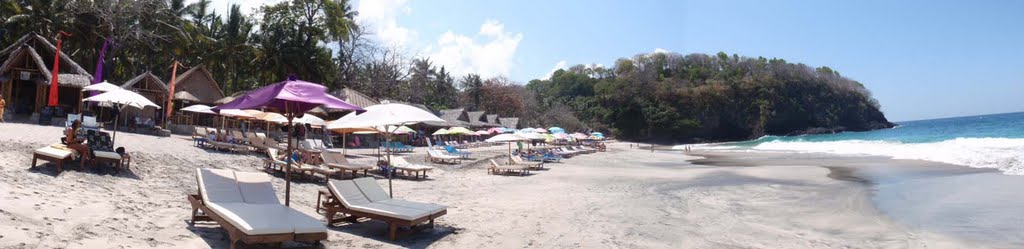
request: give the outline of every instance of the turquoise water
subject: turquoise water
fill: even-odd
[[[786,152],[829,153],[843,155],[861,155],[886,156],[898,159],[914,159],[941,162],[981,168],[996,168],[1008,174],[1024,175],[1024,112],[1018,113],[997,114],[916,121],[900,122],[896,128],[864,132],[849,132],[833,134],[794,136],[790,137],[768,136],[749,141],[700,145],[699,148],[711,150],[724,150]]]

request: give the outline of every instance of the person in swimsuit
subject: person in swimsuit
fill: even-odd
[[[91,154],[91,149],[86,145],[82,143],[86,140],[77,136],[78,131],[81,126],[81,120],[75,120],[72,124],[71,129],[66,130],[65,138],[66,136],[67,147],[74,150],[78,152],[81,157],[85,160],[88,161],[92,159]]]

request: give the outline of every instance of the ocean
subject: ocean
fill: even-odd
[[[997,114],[900,122],[896,128],[863,132],[847,132],[832,134],[793,136],[767,136],[754,140],[738,142],[719,143],[695,145],[695,149],[730,151],[806,153],[827,153],[839,155],[847,155],[884,156],[896,159],[913,159],[940,162],[978,168],[994,168],[1011,175],[1024,175],[1024,112]]]

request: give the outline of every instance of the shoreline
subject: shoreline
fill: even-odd
[[[1017,215],[1016,208],[1024,204],[1013,190],[1023,188],[1020,176],[1003,174],[1000,170],[992,168],[979,168],[924,160],[896,159],[879,156],[853,156],[816,153],[698,152],[685,153],[705,158],[689,161],[694,164],[716,167],[772,167],[776,165],[800,165],[824,168],[829,170],[827,177],[834,180],[856,183],[865,187],[871,196],[873,207],[892,220],[913,228],[930,231],[964,239],[973,243],[987,243],[994,248],[1017,248],[1024,243],[1024,237],[1019,234],[1024,231],[1024,220]],[[947,196],[959,196],[964,199],[953,200]]]

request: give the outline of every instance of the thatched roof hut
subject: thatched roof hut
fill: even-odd
[[[210,72],[204,66],[199,65],[177,76],[175,80],[177,81],[174,88],[175,92],[175,99],[178,100],[178,92],[186,92],[196,99],[190,101],[202,104],[212,104],[226,96]]]
[[[28,113],[37,112],[46,105],[49,91],[48,87],[52,80],[52,65],[54,56],[57,51],[55,46],[45,38],[35,33],[31,33],[24,36],[0,51],[0,91],[9,105],[13,106],[16,112]],[[65,53],[61,50],[60,55],[61,66],[58,75],[59,92],[62,92],[58,101],[60,106],[70,107],[72,111],[79,105],[80,95],[76,92],[81,88],[87,86],[92,82],[93,76],[89,73]],[[33,96],[27,98],[22,96]]]
[[[500,124],[501,122],[502,127],[518,129],[518,125],[519,119],[516,117],[510,117],[508,118],[499,118]]]

